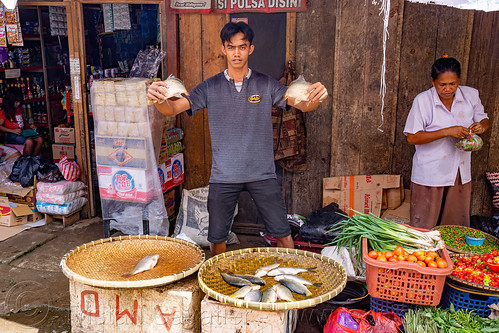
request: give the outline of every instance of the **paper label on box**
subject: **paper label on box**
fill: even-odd
[[[154,196],[153,181],[154,175],[151,170],[135,169],[127,169],[116,167],[99,166],[98,169],[99,188],[101,197],[135,201],[148,201]]]
[[[145,138],[121,138],[96,136],[95,143],[97,158],[97,164],[99,165],[118,166],[130,168],[137,168],[146,169],[148,165],[147,156],[148,156],[146,142]]]
[[[158,168],[158,172],[160,180],[163,193],[171,189],[184,181],[183,154],[179,153],[169,158],[165,163],[161,164]]]

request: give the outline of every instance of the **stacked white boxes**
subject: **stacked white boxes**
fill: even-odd
[[[122,216],[126,215],[128,221],[120,222],[125,228],[114,228],[127,233],[131,233],[125,224],[136,223],[143,219],[154,220],[162,220],[167,219],[166,211],[164,207],[161,185],[158,175],[158,166],[157,161],[165,119],[153,105],[149,105],[146,95],[147,86],[152,82],[147,79],[132,78],[134,79],[107,79],[94,82],[91,89],[91,99],[95,129],[95,147],[96,163],[103,214],[104,219],[116,219]],[[123,215],[126,208],[130,207],[131,202],[142,208],[143,216],[130,217],[130,211]],[[164,233],[160,230],[154,231],[155,227],[151,227],[151,233]]]

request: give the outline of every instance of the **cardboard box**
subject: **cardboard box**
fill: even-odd
[[[75,146],[73,145],[61,144],[52,144],[53,160],[55,163],[58,162],[65,156],[69,159],[68,160],[74,161],[75,159]]]
[[[68,144],[75,145],[76,141],[75,140],[75,135],[74,128],[69,128],[57,127],[55,128],[54,129],[54,142],[57,143]]]
[[[405,197],[404,201],[398,208],[391,210],[392,209],[385,210],[382,214],[381,218],[403,224],[410,224],[410,190],[405,189]]]
[[[167,192],[163,194],[165,206],[169,219],[175,215],[175,190],[172,190]]]
[[[13,204],[17,207],[11,207],[8,198],[4,197],[0,197],[0,226],[14,226],[28,223],[28,216],[31,217],[33,212],[29,206],[20,204]]]
[[[0,185],[0,197],[7,197],[9,201],[16,203],[23,204],[31,206],[36,206],[36,190],[32,187],[24,188],[16,190],[6,187]]]
[[[146,202],[152,199],[155,193],[154,182],[154,177],[157,177],[153,170],[115,167],[109,166],[98,166],[97,171],[98,175],[100,196],[106,198],[133,201]]]
[[[350,208],[363,213],[367,213],[371,212],[379,217],[385,201],[387,208],[394,209],[400,206],[404,198],[403,180],[400,175],[358,175],[356,176],[348,176],[323,178],[323,207],[333,202],[338,203],[340,209],[346,212],[350,216],[354,214]]]
[[[117,166],[122,167],[148,169],[148,149],[145,138],[122,138],[110,137],[96,136],[95,141],[95,149],[97,165]]]
[[[158,166],[158,172],[160,180],[163,193],[184,182],[184,161],[182,152],[169,157],[166,162]]]

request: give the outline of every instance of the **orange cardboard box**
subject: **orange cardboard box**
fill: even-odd
[[[16,203],[17,207],[10,207],[8,198],[4,197],[0,197],[0,226],[14,226],[28,223],[28,217],[32,216],[33,212],[29,206],[21,204],[17,204]]]
[[[400,206],[404,198],[403,180],[401,175],[357,175],[353,176],[330,177],[323,179],[323,207],[333,202],[338,203],[340,209],[351,215],[355,214],[350,209],[350,208],[363,213],[371,213],[380,216],[382,208],[394,209]]]

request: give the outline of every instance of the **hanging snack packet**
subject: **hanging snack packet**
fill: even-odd
[[[456,148],[466,151],[476,151],[480,149],[483,145],[483,141],[478,135],[474,134],[463,139],[457,140],[459,141],[455,144]]]

